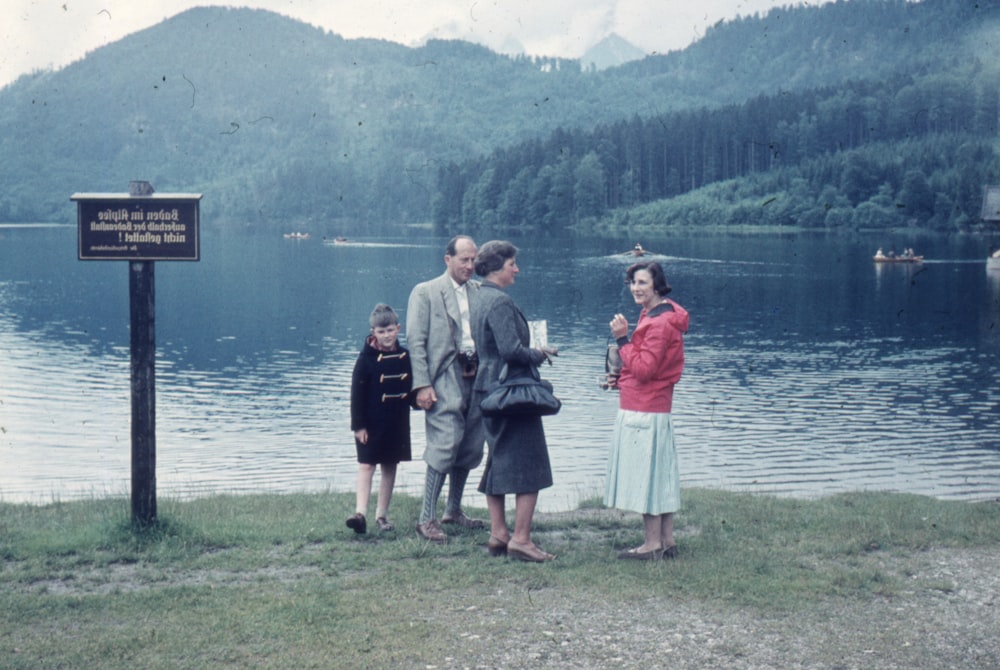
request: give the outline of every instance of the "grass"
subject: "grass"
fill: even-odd
[[[669,598],[727,608],[754,608],[763,613],[791,613],[833,602],[891,599],[911,589],[925,549],[995,547],[1000,540],[1000,519],[995,505],[948,502],[913,495],[865,493],[806,500],[705,490],[687,490],[676,528],[682,557],[673,562],[639,563],[614,560],[617,549],[641,543],[641,519],[584,500],[577,512],[537,517],[535,540],[560,557],[552,564],[532,565],[487,558],[484,531],[459,531],[442,547],[419,540],[412,531],[419,501],[399,496],[394,502],[395,532],[357,536],[343,525],[353,506],[353,494],[220,496],[190,501],[159,500],[159,522],[138,532],[132,528],[126,499],[104,499],[39,506],[0,504],[0,667],[69,667],[441,667],[447,659],[475,668],[476,658],[452,658],[472,639],[538,634],[527,625],[531,613],[555,605],[583,608],[596,601],[613,608],[648,599]],[[939,578],[919,586],[944,593],[956,586]]]

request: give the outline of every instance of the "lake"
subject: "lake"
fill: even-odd
[[[618,396],[598,388],[611,314],[638,315],[623,280],[630,258],[621,254],[639,240],[664,265],[675,298],[692,313],[685,372],[675,394],[674,410],[683,485],[806,497],[856,490],[892,490],[967,501],[1000,498],[1000,273],[987,272],[985,259],[997,239],[978,237],[912,237],[898,230],[892,234],[837,237],[804,234],[671,236],[638,240],[517,240],[521,273],[511,293],[530,319],[547,319],[549,338],[562,351],[554,366],[542,369],[564,402],[562,413],[545,420],[556,485],[539,495],[540,510],[562,511],[602,492],[606,457]],[[157,489],[160,497],[184,498],[215,493],[353,491],[356,467],[348,404],[351,371],[374,303],[387,301],[403,314],[412,285],[442,272],[444,240],[420,235],[405,239],[362,239],[346,244],[327,244],[317,235],[300,240],[203,224],[200,262],[156,262],[157,418]],[[37,503],[128,493],[130,485],[130,417],[128,263],[76,260],[76,226],[0,226],[0,501]],[[423,488],[423,416],[413,414],[414,461],[400,466],[397,489],[417,496]],[[920,265],[877,266],[870,259],[877,247],[913,247],[927,259]],[[467,500],[483,506],[472,473]]]

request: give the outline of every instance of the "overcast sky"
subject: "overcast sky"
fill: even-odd
[[[499,51],[575,58],[613,31],[647,52],[665,52],[683,48],[704,34],[706,28],[723,19],[766,12],[773,7],[823,4],[829,0],[539,0],[248,0],[231,4],[268,9],[325,28],[347,38],[378,37],[412,46],[422,44],[428,37],[455,38],[481,43]],[[59,68],[85,56],[88,51],[160,22],[193,6],[224,3],[190,0],[5,0],[0,38],[0,86],[6,85],[22,74],[41,68]]]

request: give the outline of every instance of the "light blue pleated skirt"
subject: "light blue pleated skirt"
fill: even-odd
[[[680,509],[680,478],[671,417],[669,413],[646,413],[619,409],[617,414],[608,464],[605,503],[606,507],[655,515],[675,512]]]

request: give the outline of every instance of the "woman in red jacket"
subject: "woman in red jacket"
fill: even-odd
[[[671,291],[661,266],[655,261],[637,263],[628,268],[626,275],[635,302],[643,308],[632,336],[628,338],[628,320],[618,313],[610,323],[612,333],[617,341],[623,365],[618,385],[620,392],[620,406],[615,425],[607,474],[605,504],[609,507],[642,513],[646,541],[638,547],[620,552],[617,557],[624,559],[653,560],[662,557],[675,558],[677,551],[673,536],[673,514],[680,509],[679,474],[671,417],[673,388],[682,375],[684,362],[683,335],[688,330],[689,316],[685,309],[665,296]]]

